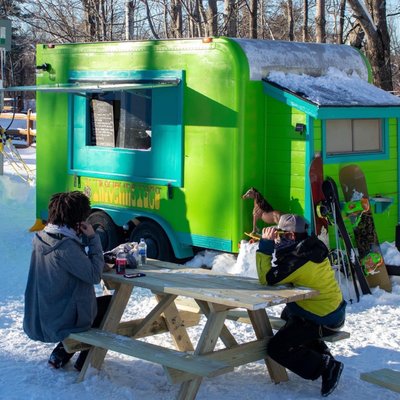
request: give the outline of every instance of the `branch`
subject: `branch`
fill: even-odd
[[[363,29],[367,34],[368,36],[372,37],[376,37],[377,33],[377,28],[370,14],[365,7],[363,2],[362,4],[359,0],[347,0],[354,12],[354,18],[358,20]]]

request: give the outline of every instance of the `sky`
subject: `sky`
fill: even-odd
[[[169,384],[159,365],[111,352],[107,355],[101,371],[90,369],[84,382],[76,383],[77,374],[70,362],[64,369],[55,370],[48,367],[47,360],[55,344],[31,341],[23,332],[24,294],[31,250],[32,233],[28,231],[35,221],[35,146],[18,151],[26,164],[4,161],[4,175],[0,176],[0,239],[1,269],[4,274],[0,288],[0,400],[67,400],[74,399],[96,400],[100,399],[115,400],[165,400],[175,398],[180,386]],[[344,370],[338,388],[328,398],[334,400],[400,399],[400,394],[366,382],[360,379],[360,373],[389,368],[400,371],[400,277],[392,277],[393,290],[390,294],[378,288],[372,289],[372,294],[362,296],[360,302],[348,305],[346,323],[344,329],[352,334],[349,339],[329,345],[336,358],[344,363]],[[233,372],[211,379],[204,379],[197,396],[198,400],[258,399],[271,400],[292,399],[301,400],[320,399],[320,380],[307,382],[289,371],[289,382],[276,385],[269,379],[264,362],[260,361],[236,368]],[[196,268],[203,264],[210,266],[215,273],[226,273],[255,277],[254,257],[257,245],[243,241],[238,255],[208,251],[201,253],[188,263]],[[146,289],[135,288],[122,320],[143,317],[155,304],[153,297]],[[226,325],[240,342],[254,337],[250,325],[229,321]],[[383,243],[386,261],[395,265],[400,265],[400,255],[393,243]],[[153,343],[165,343],[172,346],[172,342],[166,333],[149,339]],[[189,332],[196,341],[201,331],[199,327],[192,327]],[[282,305],[267,310],[273,315],[279,315]],[[99,294],[101,288],[95,287]]]

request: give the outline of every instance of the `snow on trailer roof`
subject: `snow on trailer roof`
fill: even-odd
[[[232,39],[238,43],[246,55],[249,65],[250,80],[262,80],[319,107],[400,107],[400,98],[399,98],[373,85],[368,82],[368,66],[364,57],[356,48],[346,45],[265,40],[243,39]]]
[[[326,75],[315,77],[304,74],[286,73],[278,71],[270,72],[267,77],[262,80],[276,86],[301,98],[318,106],[329,107],[400,107],[400,98],[367,82],[354,73],[350,77],[345,73],[334,68],[330,68]]]
[[[332,67],[349,75],[355,73],[361,78],[368,82],[368,67],[364,57],[358,50],[351,46],[334,44],[294,42],[274,40],[233,39],[243,50],[248,60],[250,76],[250,80],[260,80],[268,76],[269,72],[276,71],[297,74],[304,74],[315,77],[328,74],[328,70]]]

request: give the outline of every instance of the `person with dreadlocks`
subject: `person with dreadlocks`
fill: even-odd
[[[105,266],[100,238],[96,235],[92,226],[85,221],[90,213],[90,201],[86,195],[78,191],[62,193],[57,193],[52,196],[49,203],[47,224],[43,230],[35,235],[33,239],[33,248],[25,295],[25,306],[23,328],[30,339],[45,342],[59,342],[51,354],[47,363],[57,369],[66,365],[73,355],[65,351],[62,342],[70,333],[84,331],[90,328],[99,326],[109,304],[111,296],[104,296],[96,297],[94,285],[100,283],[102,273]],[[73,366],[80,371],[87,356],[87,351],[82,351]]]

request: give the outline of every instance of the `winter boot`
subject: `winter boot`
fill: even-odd
[[[344,365],[340,362],[335,360],[333,357],[325,356],[327,361],[326,365],[322,373],[322,379],[321,394],[323,397],[327,397],[329,395],[334,391],[338,384]]]
[[[49,365],[56,369],[58,369],[65,366],[66,365],[73,355],[73,353],[67,353],[64,348],[62,342],[60,342],[56,347],[51,354],[49,359],[48,362]]]

